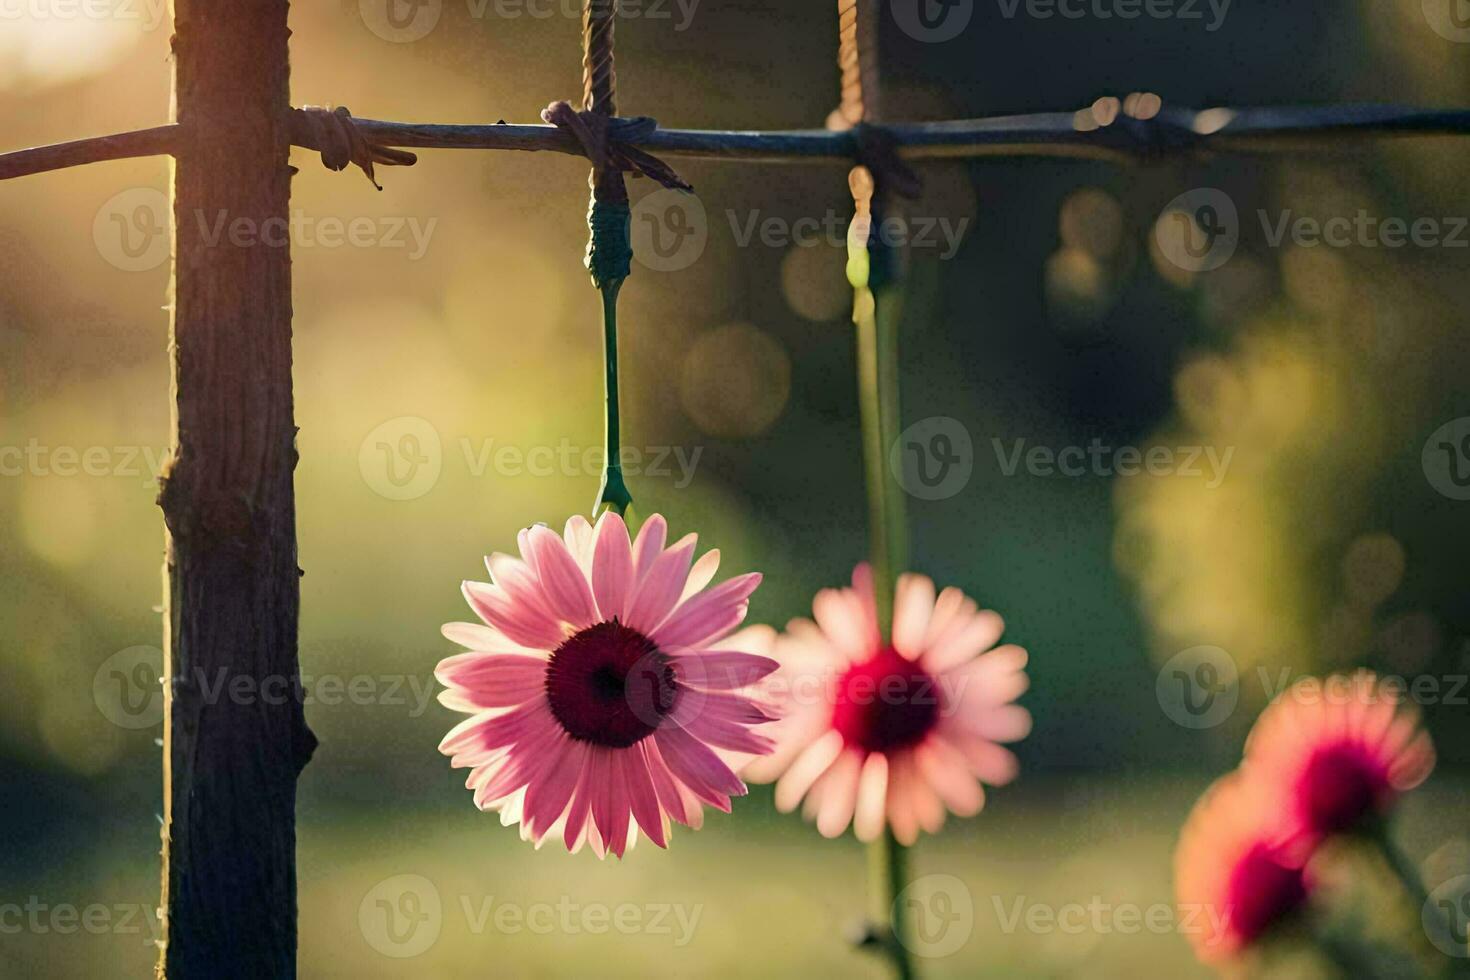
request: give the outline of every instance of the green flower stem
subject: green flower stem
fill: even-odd
[[[621,455],[617,343],[617,298],[622,285],[631,270],[632,252],[629,233],[630,211],[621,174],[616,171],[593,174],[593,192],[588,217],[590,235],[586,264],[593,283],[601,293],[604,346],[606,405],[605,412],[605,456],[602,480],[593,510],[594,518],[599,516],[605,506],[623,516],[633,501],[622,472]]]
[[[603,475],[593,512],[596,517],[604,505],[623,516],[633,501],[624,479],[621,462],[620,416],[617,345],[617,299],[623,280],[617,279],[603,283],[600,288],[603,310],[606,407],[605,412],[605,455]]]
[[[883,437],[883,407],[877,320],[872,293],[864,286],[857,290],[854,319],[856,329],[859,403],[868,502],[869,552],[874,581],[880,632],[886,635],[891,625],[894,582],[892,544],[889,525],[888,486]]]
[[[1406,894],[1423,916],[1423,910],[1430,906],[1430,893],[1416,863],[1393,842],[1385,823],[1374,827],[1368,834]],[[1434,915],[1425,917],[1423,921],[1426,928],[1436,928],[1440,935],[1430,937],[1436,947],[1463,945],[1454,939],[1454,923],[1436,906]],[[1453,962],[1448,972],[1459,977],[1470,973],[1470,959],[1462,957],[1452,957]]]
[[[898,332],[902,309],[902,289],[894,273],[896,257],[871,235],[867,241],[849,241],[848,276],[855,293],[853,321],[856,329],[859,402],[869,508],[870,551],[880,631],[886,637],[891,631],[896,574],[906,564],[907,530],[903,491],[892,477],[887,454],[898,438],[899,421]],[[913,980],[916,973],[910,949],[910,918],[907,909],[896,900],[908,885],[907,850],[886,827],[883,836],[869,845],[868,864],[871,921],[887,927],[880,930],[880,947],[888,956],[898,980]]]
[[[1316,929],[1309,932],[1310,938],[1323,957],[1335,967],[1342,976],[1347,978],[1370,977],[1374,975],[1373,964],[1364,954],[1362,950],[1337,933],[1324,929]]]
[[[889,922],[888,932],[882,938],[882,947],[890,959],[896,976],[901,980],[914,980],[916,974],[910,950],[911,944],[910,918],[906,909],[899,907],[898,898],[908,881],[908,849],[893,837],[891,829],[886,827],[883,835],[868,845],[868,868],[870,883],[870,917],[873,922]]]

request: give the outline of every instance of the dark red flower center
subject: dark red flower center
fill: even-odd
[[[927,672],[889,646],[884,648],[869,659],[851,666],[838,681],[831,725],[843,736],[847,745],[871,752],[888,752],[918,744],[933,727],[939,717],[939,690]]]
[[[1340,833],[1354,828],[1370,815],[1388,789],[1387,775],[1363,748],[1349,743],[1341,743],[1318,750],[1307,763],[1298,788],[1299,801],[1304,817],[1313,830],[1323,833]]]
[[[1256,845],[1235,866],[1230,879],[1227,899],[1228,909],[1213,911],[1225,917],[1229,928],[1248,944],[1275,923],[1302,904],[1308,893],[1301,869],[1288,867],[1275,860],[1270,849],[1263,845]]]
[[[648,637],[613,620],[589,627],[568,638],[552,653],[546,673],[546,692],[552,714],[572,738],[607,747],[627,748],[654,732],[674,706],[677,695],[673,664]]]

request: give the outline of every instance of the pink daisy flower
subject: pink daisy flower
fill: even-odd
[[[1302,857],[1324,836],[1367,828],[1387,815],[1398,795],[1420,784],[1434,768],[1435,754],[1429,735],[1421,728],[1418,708],[1403,702],[1402,690],[1385,684],[1369,671],[1300,680],[1263,711],[1247,741],[1242,771],[1260,785],[1283,822],[1282,843],[1294,856]]]
[[[748,764],[743,775],[754,782],[776,781],[776,807],[786,813],[805,800],[804,813],[825,837],[839,837],[851,823],[859,840],[877,839],[887,824],[901,843],[912,844],[920,831],[938,832],[949,812],[968,817],[979,812],[985,800],[981,782],[999,786],[1012,780],[1019,770],[1014,755],[999,744],[1023,739],[1032,726],[1029,712],[1012,702],[1027,688],[1026,652],[1014,644],[991,649],[1003,632],[1003,620],[951,587],[936,595],[932,579],[909,573],[897,580],[892,639],[879,634],[871,569],[865,563],[854,570],[852,587],[819,591],[813,602],[814,621],[795,619],[773,647],[782,668],[764,682],[781,718],[769,730],[778,745],[773,753]]]
[[[441,703],[471,715],[445,736],[439,750],[470,771],[467,784],[481,810],[499,810],[503,825],[520,824],[522,837],[539,845],[556,833],[573,853],[586,842],[600,858],[608,851],[621,857],[640,831],[661,848],[667,846],[671,820],[698,829],[705,804],[729,812],[730,798],[747,792],[735,771],[751,757],[769,751],[771,742],[751,730],[771,718],[743,689],[776,668],[775,662],[749,651],[769,645],[773,632],[759,626],[728,636],[743,620],[760,574],[740,575],[707,590],[718,566],[719,551],[711,550],[691,564],[697,540],[692,533],[666,549],[667,522],[656,514],[647,519],[633,543],[622,518],[609,511],[594,526],[578,515],[567,522],[564,537],[542,525],[521,531],[521,558],[495,553],[486,560],[494,584],[464,582],[463,593],[483,624],[450,623],[443,635],[471,650],[440,662]]]
[[[1278,829],[1261,794],[1236,772],[1217,781],[1196,804],[1184,826],[1175,854],[1175,884],[1180,913],[1189,913],[1194,926],[1185,932],[1199,960],[1215,964],[1236,957],[1275,926],[1296,913],[1304,904],[1315,884],[1302,866],[1285,861],[1275,847]]]

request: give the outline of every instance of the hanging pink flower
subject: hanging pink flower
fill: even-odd
[[[933,581],[912,573],[898,579],[891,640],[879,634],[871,569],[865,563],[854,570],[852,587],[819,591],[813,602],[815,622],[796,619],[776,642],[773,654],[782,667],[764,683],[782,718],[769,730],[778,745],[772,755],[751,761],[743,773],[754,782],[777,781],[775,798],[778,809],[789,812],[805,799],[804,812],[826,837],[840,836],[851,822],[859,840],[877,839],[887,823],[900,843],[912,844],[920,831],[938,832],[949,811],[965,817],[977,814],[985,802],[981,782],[999,786],[1014,778],[1018,768],[1014,755],[999,744],[1023,739],[1032,726],[1028,711],[1013,702],[1027,688],[1026,651],[1013,644],[991,649],[1003,632],[1003,620],[951,587],[936,595]]]
[[[573,853],[585,842],[601,857],[609,851],[620,857],[641,831],[659,847],[667,846],[671,820],[698,829],[705,804],[729,812],[731,797],[747,793],[735,770],[772,744],[751,729],[772,717],[742,689],[777,668],[775,662],[750,651],[769,646],[773,633],[763,626],[728,635],[743,619],[760,574],[741,575],[708,589],[719,563],[719,551],[709,551],[691,565],[696,543],[693,533],[666,548],[666,521],[653,514],[632,543],[622,518],[609,511],[594,526],[578,515],[567,522],[564,537],[541,525],[520,532],[521,559],[498,553],[486,559],[494,585],[466,581],[463,594],[485,624],[451,623],[443,634],[471,651],[443,660],[436,669],[446,707],[471,714],[445,736],[439,748],[458,766],[472,769],[467,781],[479,809],[500,811],[503,825],[520,824],[522,837],[539,845],[556,833]]]
[[[1287,861],[1275,846],[1280,831],[1265,799],[1237,772],[1218,780],[1196,804],[1183,829],[1175,854],[1175,882],[1179,911],[1193,924],[1185,932],[1200,961],[1217,964],[1238,956],[1272,928],[1295,914],[1304,904],[1315,883],[1301,865]]]
[[[1403,702],[1403,693],[1367,671],[1299,681],[1273,702],[1258,719],[1248,739],[1242,771],[1265,791],[1283,822],[1283,846],[1300,858],[1326,835],[1365,829],[1386,815],[1400,794],[1420,784],[1434,768],[1435,754],[1429,735],[1421,728],[1418,708]]]

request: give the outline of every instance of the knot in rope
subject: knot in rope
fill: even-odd
[[[907,199],[916,199],[922,190],[922,181],[898,154],[896,144],[891,135],[880,126],[868,123],[858,122],[850,130],[856,144],[855,161],[871,173],[880,193],[891,193]]]
[[[383,190],[375,179],[374,164],[410,166],[418,161],[414,153],[372,143],[363,136],[347,107],[309,106],[296,110],[295,117],[300,123],[300,143],[319,151],[323,163],[330,171],[340,171],[351,165],[357,165],[378,190]]]
[[[657,121],[649,117],[610,117],[595,111],[578,111],[567,101],[555,101],[540,113],[542,119],[574,137],[595,170],[622,172],[650,178],[665,187],[690,192],[694,188],[663,161],[631,144],[649,138],[657,129]]]

